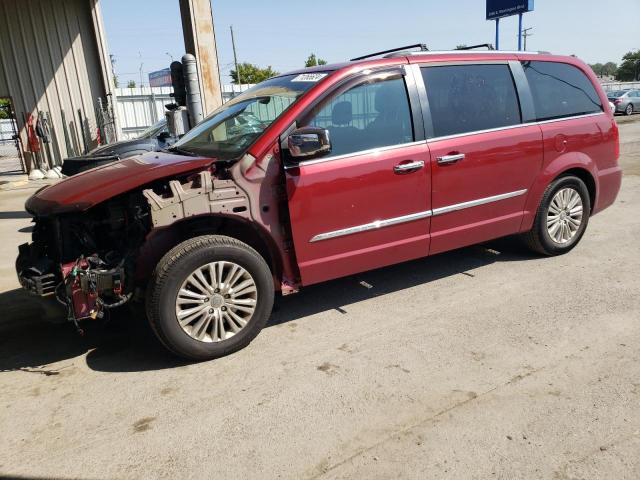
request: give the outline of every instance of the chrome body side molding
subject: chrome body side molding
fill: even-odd
[[[460,210],[503,200],[523,195],[527,192],[527,189],[520,190],[460,203],[425,211],[382,220],[377,220],[373,222],[365,224],[327,232],[316,235],[310,239],[310,243],[373,230],[418,220],[430,217],[444,214]]]
[[[432,210],[432,215],[434,216],[448,213],[489,203],[495,202],[522,195],[526,193],[528,189],[526,189],[516,191],[478,199],[460,203],[438,208]]]
[[[394,225],[413,221],[430,217],[432,213],[431,210],[383,220],[379,220],[366,224],[333,231],[319,234],[311,238],[310,242],[315,242],[352,234],[373,230]]]

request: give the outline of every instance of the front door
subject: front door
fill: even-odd
[[[404,68],[391,71],[371,73],[354,79],[331,94],[299,122],[297,126],[311,126],[327,128],[332,147],[331,153],[320,158],[300,162],[297,166],[289,166],[286,171],[290,216],[296,255],[303,283],[307,285],[427,255],[429,247],[430,188],[429,155],[420,123],[413,114],[419,114],[416,95],[411,95],[414,100],[413,110],[408,93],[414,86],[411,78],[406,81]]]
[[[432,135],[428,142],[431,153],[432,190],[431,253],[437,253],[507,235],[517,232],[520,228],[527,192],[541,168],[543,160],[541,130],[537,124],[523,124],[516,89],[509,65],[505,63],[426,66],[421,69],[428,100]]]

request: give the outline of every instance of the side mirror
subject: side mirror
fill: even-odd
[[[328,130],[316,127],[303,127],[293,131],[287,138],[287,142],[289,153],[292,158],[301,159],[322,155],[331,152],[331,147]]]

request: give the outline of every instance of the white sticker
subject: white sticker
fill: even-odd
[[[327,74],[325,73],[305,73],[307,74],[302,74],[298,75],[290,81],[295,82],[316,82],[327,76]]]

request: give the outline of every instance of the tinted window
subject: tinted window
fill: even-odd
[[[374,82],[360,84],[344,92],[332,97],[313,113],[311,119],[305,124],[328,129],[332,148],[330,157],[380,147],[406,143],[413,141],[413,133],[409,102],[403,77]]]
[[[434,133],[436,137],[502,127],[521,123],[520,109],[512,76],[507,65],[461,65],[455,66],[425,67],[421,69],[427,92],[432,118]]]
[[[583,72],[574,66],[562,63],[531,61],[522,64],[532,92],[536,114],[538,120],[545,120],[598,112],[602,111],[601,101],[593,85]]]

